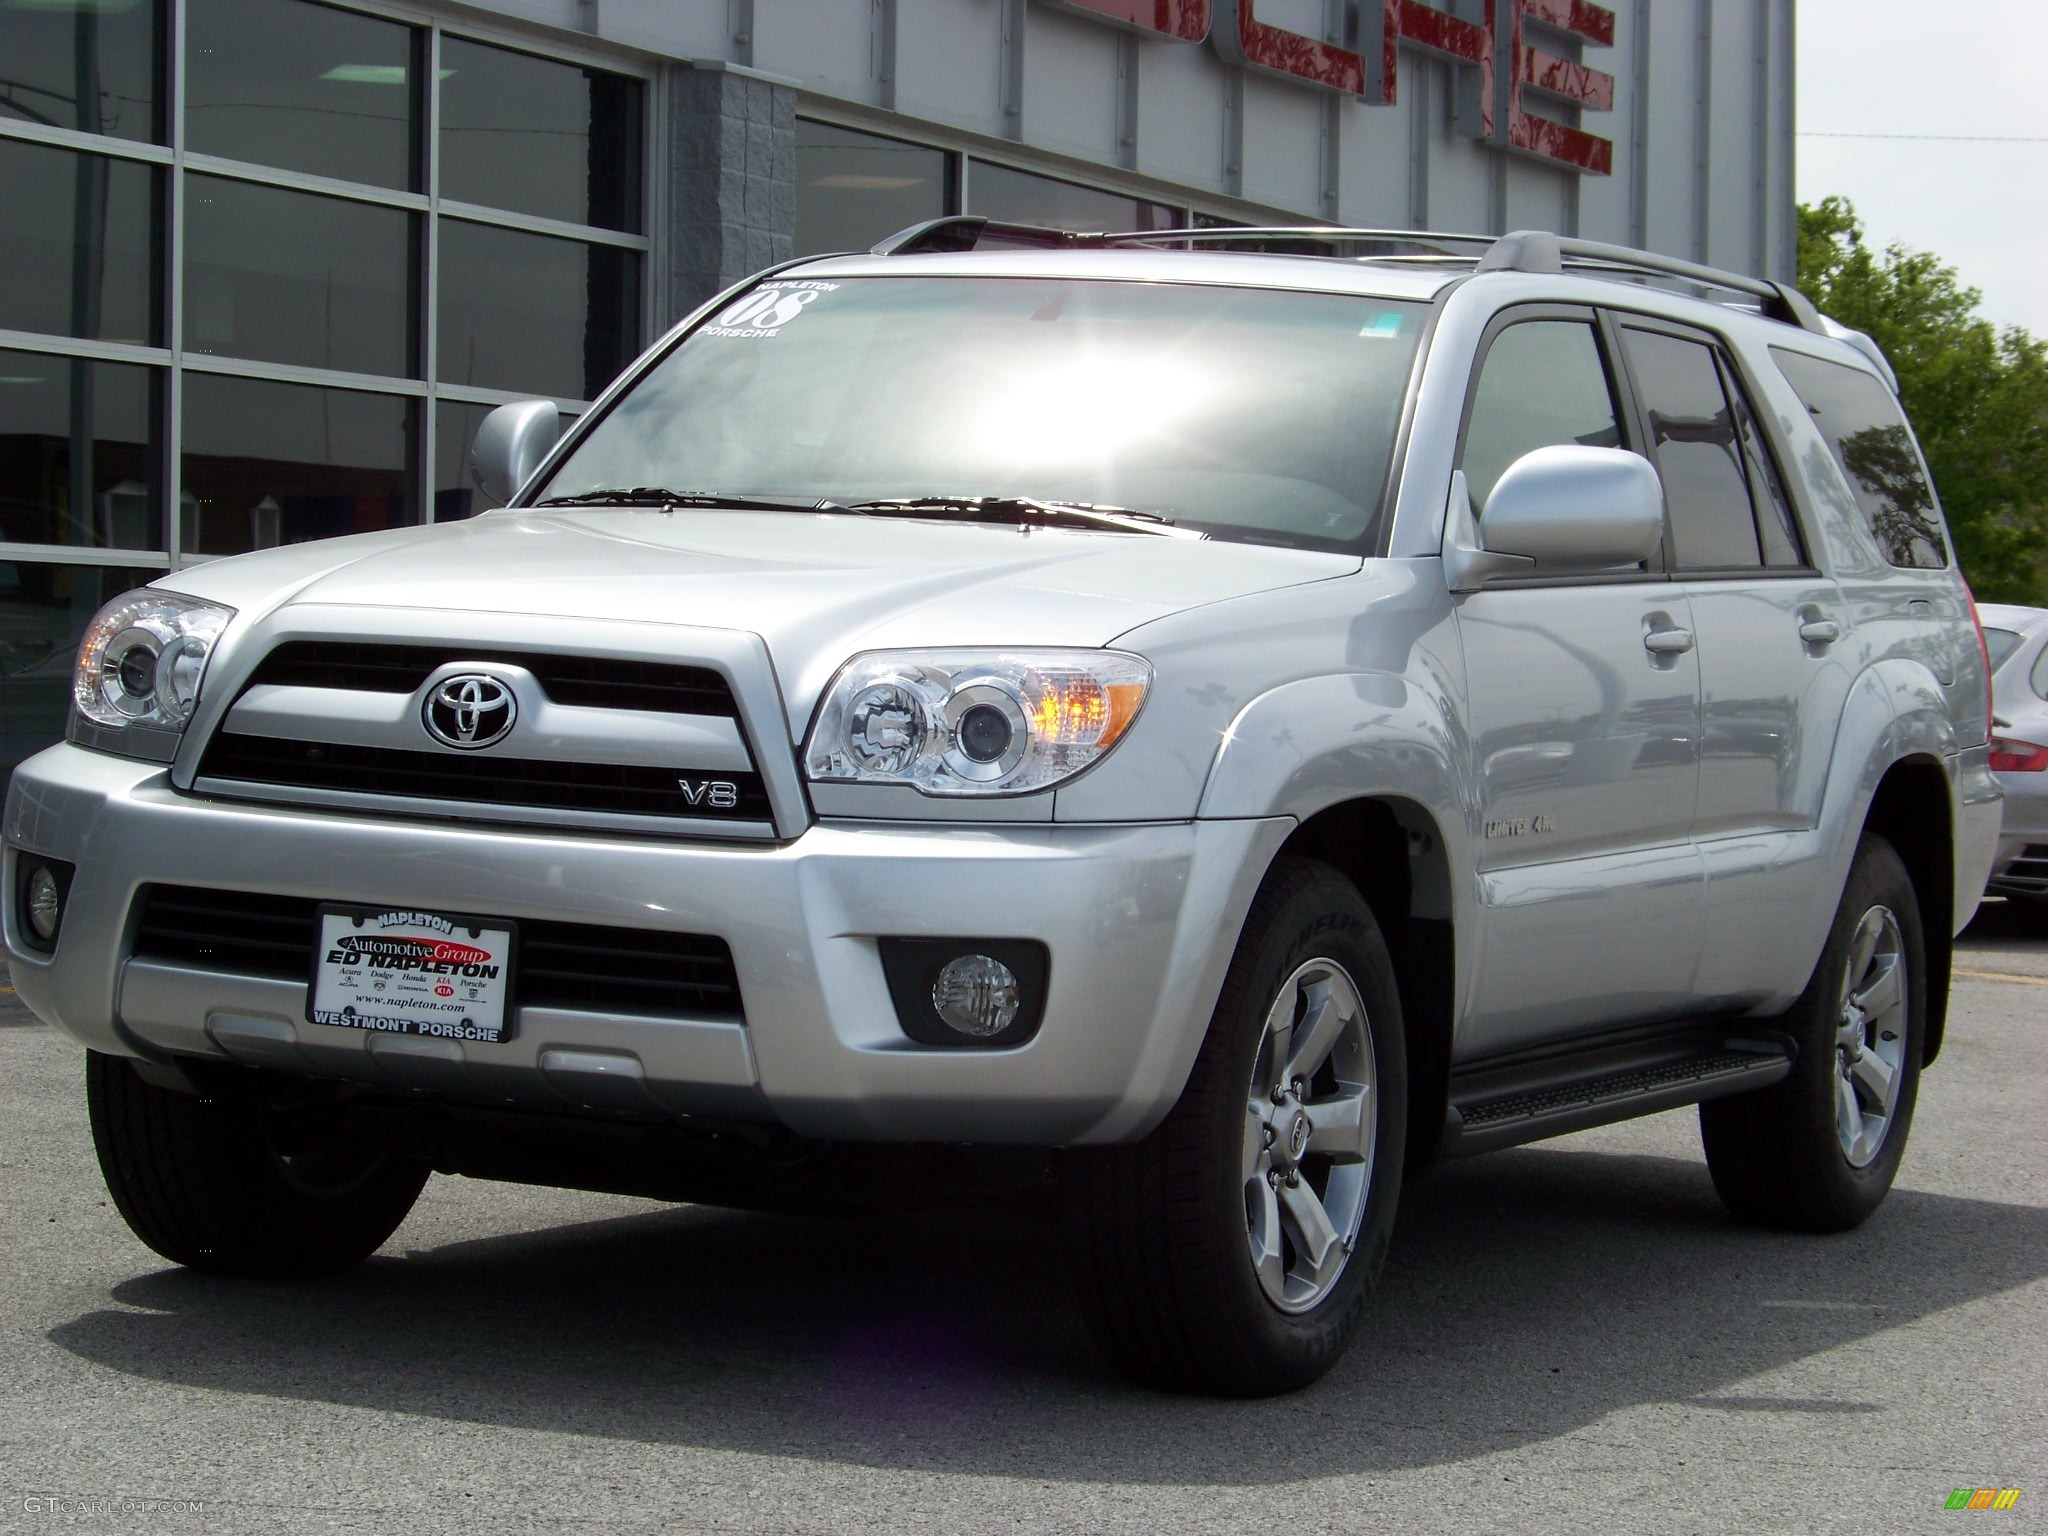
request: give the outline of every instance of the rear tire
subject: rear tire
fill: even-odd
[[[426,1165],[363,1146],[332,1127],[295,1127],[289,1151],[280,1150],[280,1123],[254,1080],[241,1076],[206,1081],[196,1095],[146,1083],[126,1058],[88,1053],[87,1093],[93,1137],[101,1168],[114,1203],[138,1238],[171,1262],[211,1273],[264,1278],[301,1277],[339,1272],[359,1262],[380,1247],[410,1211],[428,1175]]]
[[[1889,843],[1873,835],[1863,836],[1825,947],[1808,988],[1780,1024],[1795,1038],[1798,1053],[1789,1075],[1771,1088],[1701,1104],[1699,1116],[1708,1167],[1722,1201],[1737,1219],[1765,1227],[1819,1233],[1846,1231],[1862,1223],[1881,1204],[1900,1167],[1915,1106],[1925,1032],[1926,972],[1924,934],[1911,877]]]
[[[1407,1088],[1401,1011],[1388,949],[1371,912],[1350,882],[1325,863],[1290,857],[1277,862],[1254,901],[1190,1081],[1167,1120],[1142,1142],[1092,1153],[1081,1165],[1079,1269],[1086,1315],[1103,1352],[1139,1381],[1172,1390],[1251,1398],[1301,1388],[1331,1369],[1356,1333],[1388,1245],[1400,1192],[1406,1135]]]

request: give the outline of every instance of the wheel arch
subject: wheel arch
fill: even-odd
[[[1364,671],[1308,677],[1274,689],[1249,702],[1233,721],[1204,787],[1201,816],[1288,816],[1298,823],[1278,850],[1322,858],[1347,876],[1366,899],[1394,954],[1408,1050],[1410,1091],[1408,1164],[1414,1170],[1434,1157],[1442,1130],[1461,966],[1470,964],[1456,938],[1472,933],[1476,917],[1468,801],[1459,765],[1462,736],[1443,697],[1426,680],[1404,672]]]
[[[1447,841],[1437,817],[1421,802],[1399,794],[1367,794],[1329,804],[1300,823],[1273,856],[1300,855],[1330,864],[1357,888],[1386,938],[1400,998],[1408,1067],[1408,1137],[1405,1155],[1410,1171],[1426,1165],[1436,1154],[1445,1122],[1456,991],[1457,942],[1453,906],[1453,875]]]
[[[1886,769],[1873,794],[1862,829],[1887,840],[1906,867],[1920,909],[1927,975],[1926,1014],[1922,1064],[1934,1062],[1943,1044],[1953,957],[1953,917],[1955,906],[1954,833],[1949,772],[1939,758],[1923,752],[1901,758]]]

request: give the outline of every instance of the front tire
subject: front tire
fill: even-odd
[[[1781,1022],[1796,1040],[1797,1054],[1789,1076],[1769,1089],[1701,1104],[1700,1123],[1709,1172],[1725,1205],[1739,1220],[1772,1228],[1820,1233],[1845,1231],[1863,1223],[1883,1201],[1901,1164],[1917,1096],[1926,1018],[1925,944],[1918,905],[1909,874],[1889,843],[1873,835],[1863,836],[1825,947],[1807,990]]]
[[[411,1210],[429,1172],[425,1165],[363,1146],[332,1127],[283,1125],[255,1082],[242,1075],[204,1083],[196,1095],[146,1083],[127,1059],[92,1052],[87,1059],[87,1093],[94,1143],[113,1203],[139,1239],[172,1263],[218,1274],[293,1279],[351,1268],[381,1246]]]
[[[1165,1122],[1142,1142],[1091,1155],[1082,1168],[1080,1277],[1090,1326],[1104,1352],[1140,1381],[1169,1389],[1241,1397],[1270,1395],[1308,1385],[1335,1365],[1357,1330],[1386,1251],[1398,1203],[1406,1135],[1407,1084],[1402,1019],[1390,954],[1371,912],[1352,885],[1327,864],[1293,856],[1277,862],[1255,899],[1187,1089]]]

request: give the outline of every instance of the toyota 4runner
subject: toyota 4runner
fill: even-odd
[[[394,1232],[431,1170],[736,1205],[845,1204],[912,1167],[961,1169],[1063,1196],[1087,1309],[1105,1350],[1146,1381],[1240,1395],[1301,1386],[1330,1367],[1360,1323],[1408,1173],[1446,1159],[1696,1102],[1712,1181],[1737,1219],[1812,1232],[1853,1227],[1883,1199],[1903,1156],[1920,1073],[1941,1048],[1952,936],[1973,915],[1999,834],[1984,649],[1930,483],[1881,354],[1781,285],[1536,232],[1488,240],[1323,229],[1084,237],[954,218],[907,231],[870,253],[786,264],[720,297],[667,335],[564,434],[552,403],[504,405],[478,435],[474,471],[509,506],[472,520],[271,549],[179,571],[106,607],[84,635],[68,738],[16,771],[5,807],[5,939],[19,996],[86,1047],[91,1128],[114,1201],[140,1238],[171,1261],[224,1274],[305,1275],[359,1262]]]

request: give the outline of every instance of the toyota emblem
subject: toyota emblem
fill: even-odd
[[[517,717],[517,701],[510,687],[498,678],[483,674],[457,674],[443,679],[432,687],[422,707],[423,724],[430,735],[448,747],[467,750],[489,747],[504,739],[511,732]]]

